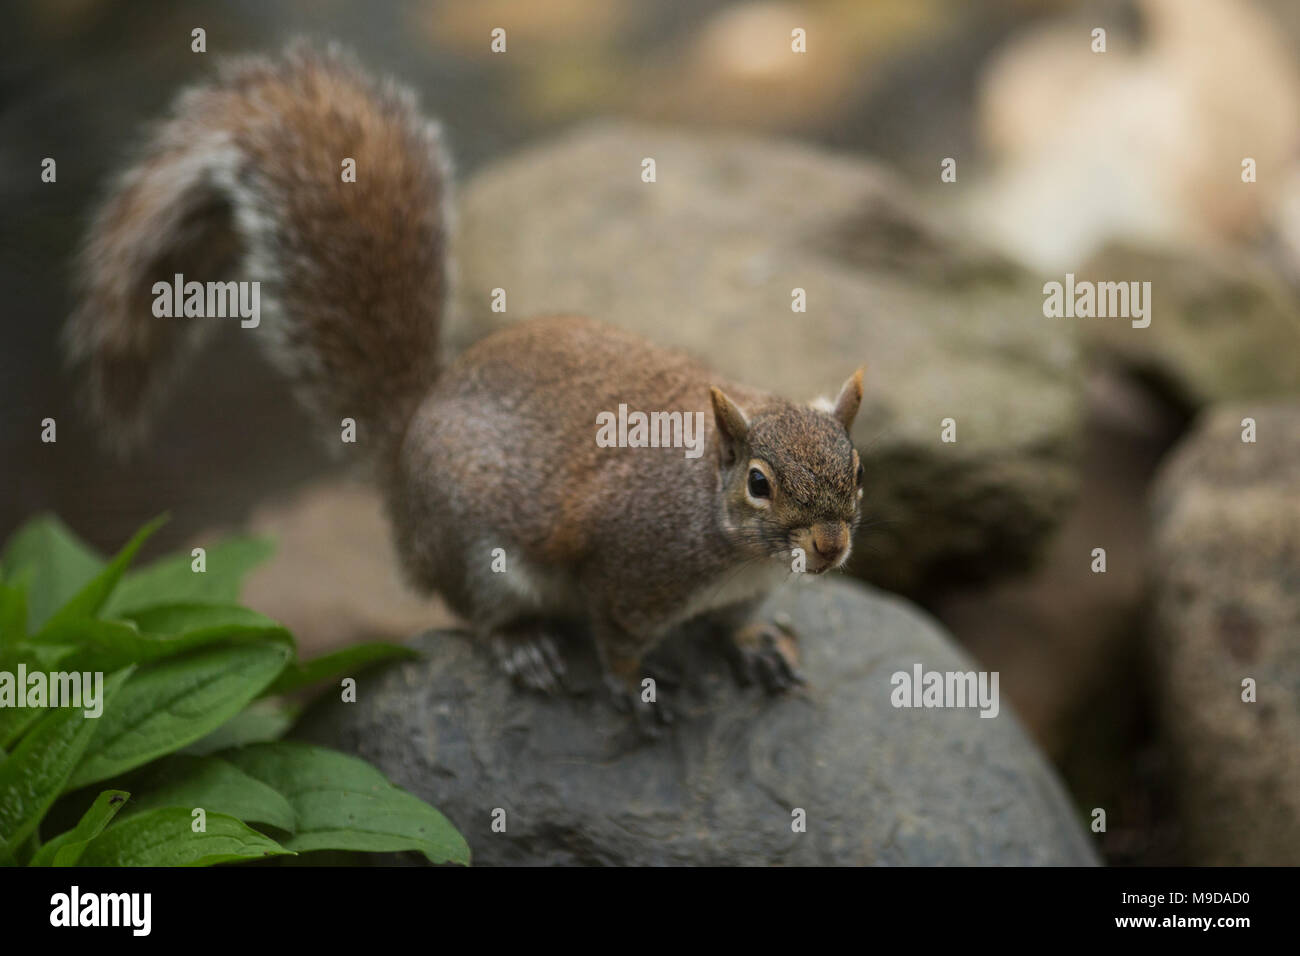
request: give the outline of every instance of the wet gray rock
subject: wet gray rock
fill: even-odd
[[[1043,319],[1041,283],[969,242],[936,226],[900,184],[875,164],[800,145],[603,122],[497,163],[469,180],[460,198],[459,305],[449,338],[459,348],[503,323],[543,313],[578,311],[625,326],[663,344],[686,348],[728,376],[802,400],[833,393],[856,365],[867,363],[866,397],[853,434],[868,464],[868,518],[855,551],[854,571],[895,591],[916,592],[938,577],[982,577],[1028,564],[1073,497],[1081,411],[1075,325]],[[957,421],[957,443],[940,442],[941,421]],[[643,157],[656,159],[656,183],[641,181]],[[791,312],[794,288],[806,290],[807,312]],[[493,289],[505,289],[507,312],[492,313]]]
[[[893,708],[891,674],[919,663],[932,670],[968,670],[974,667],[932,620],[904,601],[842,579],[791,584],[771,600],[770,611],[787,614],[801,634],[806,688],[783,698],[736,685],[726,658],[706,635],[683,636],[666,649],[655,670],[687,676],[674,682],[661,675],[660,696],[678,711],[673,725],[656,742],[640,739],[606,697],[595,692],[595,667],[583,641],[569,641],[577,693],[557,699],[517,690],[493,668],[485,652],[461,632],[430,632],[415,640],[425,657],[360,677],[358,703],[318,702],[299,726],[299,735],[360,755],[445,813],[465,834],[478,864],[1092,864],[1096,859],[1081,819],[1048,764],[1024,734],[1004,697],[996,718],[980,718],[976,710]],[[807,811],[806,833],[791,831],[795,808]],[[506,833],[492,832],[493,809],[505,810]]]
[[[1200,865],[1295,865],[1300,859],[1300,402],[1236,404],[1212,407],[1162,467],[1152,497],[1154,601],[1153,634],[1162,728],[1172,747],[1189,862]],[[1257,443],[1242,443],[1242,418],[1255,418]],[[1250,677],[1256,682],[1256,702],[1244,703],[1242,681]]]

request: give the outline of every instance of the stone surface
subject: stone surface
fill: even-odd
[[[1138,650],[1146,567],[1146,491],[1157,464],[1185,423],[1151,400],[1142,388],[1121,375],[1096,373],[1088,377],[1089,410],[1081,468],[1082,484],[1079,500],[1046,550],[1042,564],[1029,575],[943,595],[928,606],[971,654],[1002,673],[1002,690],[1013,699],[1024,725],[1055,762],[1077,750],[1079,739],[1098,731],[1097,699],[1125,681]],[[1093,573],[1093,548],[1106,548],[1107,573]]]
[[[1300,403],[1283,404],[1236,404],[1212,408],[1170,457],[1152,490],[1154,602],[1153,636],[1163,729],[1173,748],[1189,856],[1192,864],[1298,864],[1300,855]],[[1257,443],[1241,442],[1241,420],[1249,416],[1257,421]],[[1242,702],[1244,678],[1256,681],[1257,702]]]
[[[1211,402],[1300,392],[1300,300],[1279,276],[1258,261],[1222,248],[1217,253],[1161,253],[1128,246],[1109,246],[1082,268],[1078,278],[1096,281],[1151,281],[1151,325],[1135,329],[1127,319],[1093,318],[1065,319],[1081,324],[1087,344],[1100,355],[1139,375],[1182,406],[1197,409]]]
[[[273,557],[250,573],[242,590],[241,603],[284,624],[295,636],[302,655],[307,659],[362,640],[402,641],[412,633],[431,628],[452,626],[459,621],[438,599],[419,596],[403,580],[380,495],[373,485],[344,477],[324,478],[285,497],[257,508],[240,531],[270,538],[276,545]],[[206,544],[223,536],[207,532],[194,543]]]
[[[1001,692],[1012,701],[1027,731],[1059,769],[1078,807],[1107,809],[1107,830],[1095,837],[1099,851],[1110,865],[1179,865],[1181,845],[1163,746],[1154,734],[1144,633],[1149,562],[1146,491],[1160,462],[1186,426],[1185,416],[1157,401],[1142,385],[1116,370],[1096,368],[1088,378],[1088,414],[1079,501],[1049,545],[1042,564],[1028,575],[941,595],[927,605],[967,651],[987,667],[1001,672]],[[1107,573],[1093,573],[1093,551],[1100,546],[1106,549]]]
[[[866,397],[853,434],[868,464],[867,518],[856,549],[854,570],[894,590],[917,591],[936,577],[979,576],[1027,564],[1075,491],[1081,396],[1074,326],[1043,320],[1041,287],[1004,262],[935,227],[892,178],[875,165],[801,146],[643,126],[604,123],[590,126],[499,163],[474,177],[461,195],[460,300],[450,339],[459,348],[501,323],[547,312],[579,311],[631,328],[660,343],[687,348],[734,378],[802,400],[833,393],[858,364],[867,363]],[[941,420],[957,420],[957,443],[940,442]],[[507,313],[491,312],[493,288],[507,292]],[[657,162],[657,182],[640,180],[644,156]],[[794,288],[806,289],[807,313],[791,312]]]
[[[660,686],[661,699],[675,703],[678,718],[661,739],[648,743],[633,735],[627,717],[594,690],[594,665],[582,641],[568,642],[579,693],[556,699],[516,689],[490,665],[487,653],[459,632],[427,633],[416,641],[425,657],[361,677],[357,704],[321,700],[299,726],[299,735],[364,756],[399,784],[435,804],[463,831],[479,864],[1088,864],[1096,861],[1088,835],[1050,767],[1026,737],[1004,698],[996,718],[981,718],[974,709],[894,709],[890,676],[919,662],[933,670],[968,670],[975,667],[930,619],[899,599],[844,579],[793,584],[774,597],[770,611],[787,613],[800,634],[807,688],[786,697],[770,698],[758,687],[738,688],[715,640],[683,636],[665,651],[658,669],[687,675],[684,681]],[[506,810],[506,833],[491,832],[493,809]],[[807,832],[792,833],[793,809],[807,812]]]

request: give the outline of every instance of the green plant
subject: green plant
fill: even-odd
[[[436,809],[394,786],[366,762],[325,748],[280,739],[296,718],[296,706],[279,696],[322,679],[413,653],[396,645],[362,644],[304,663],[297,661],[293,638],[281,625],[236,603],[242,576],[271,552],[265,541],[237,537],[207,549],[202,566],[188,554],[165,558],[137,571],[127,571],[133,557],[161,520],[144,527],[112,560],[104,561],[51,516],[30,521],[11,538],[0,561],[0,865],[208,865],[320,850],[421,851],[431,862],[470,862],[465,840]],[[78,682],[82,674],[100,674],[100,693]],[[40,829],[61,818],[68,828],[47,837]]]

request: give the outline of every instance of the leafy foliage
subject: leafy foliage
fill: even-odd
[[[462,837],[440,812],[392,784],[364,761],[317,746],[280,739],[298,714],[297,705],[278,696],[377,662],[411,656],[407,648],[382,644],[359,645],[307,662],[298,662],[293,638],[280,624],[236,604],[242,577],[271,551],[257,539],[233,538],[208,550],[202,570],[183,554],[162,559],[138,571],[128,570],[136,554],[161,521],[149,523],[113,559],[105,561],[52,516],[29,522],[10,539],[0,561],[0,864],[191,866],[261,859],[318,850],[422,852],[431,862],[469,864],[469,851]],[[55,673],[98,676],[94,708],[46,698],[31,701],[15,675],[40,673],[52,691]],[[41,826],[56,818],[52,806],[75,825],[42,841]]]

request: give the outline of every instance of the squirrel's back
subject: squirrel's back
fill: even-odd
[[[449,165],[436,125],[421,117],[410,90],[369,77],[341,51],[297,42],[277,59],[247,58],[225,64],[214,82],[182,93],[133,166],[118,181],[92,224],[82,253],[80,302],[67,327],[68,355],[83,372],[93,414],[120,446],[141,438],[149,415],[188,352],[218,320],[196,317],[158,318],[150,307],[156,282],[237,280],[260,283],[261,322],[242,333],[257,336],[275,362],[287,372],[304,404],[337,434],[339,419],[354,418],[363,441],[391,450],[438,372],[440,319],[447,291]]]
[[[418,585],[452,591],[467,562],[499,545],[547,567],[574,566],[609,545],[616,531],[622,547],[639,540],[651,547],[669,529],[710,527],[716,510],[716,461],[710,445],[715,430],[709,390],[716,385],[757,413],[781,402],[767,393],[722,379],[691,355],[655,345],[620,327],[579,315],[551,315],[520,321],[477,342],[450,364],[414,418],[402,450],[401,480],[396,482],[392,521],[404,564]],[[665,438],[679,437],[696,448],[656,442],[629,455],[600,445],[601,416],[617,416],[620,406],[633,414],[669,413],[677,417]],[[631,501],[654,501],[648,509],[629,507]],[[647,526],[636,530],[622,527],[637,521]],[[423,534],[425,528],[439,528],[437,535]]]

